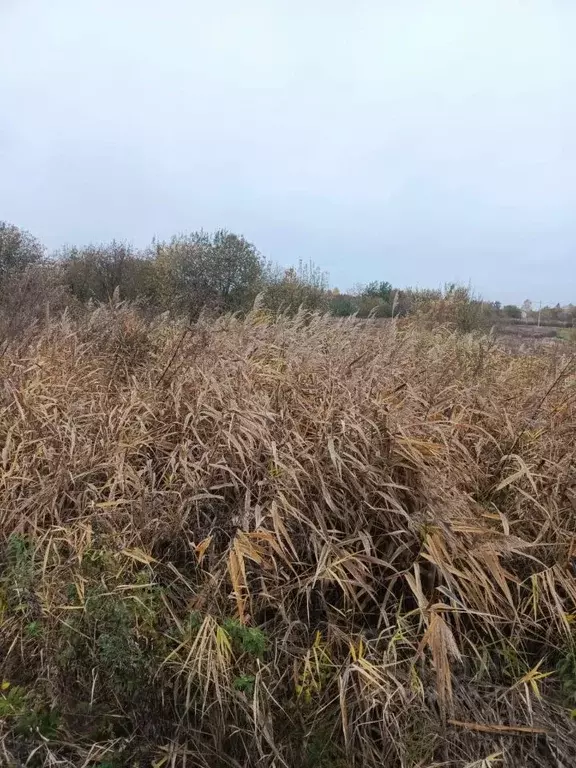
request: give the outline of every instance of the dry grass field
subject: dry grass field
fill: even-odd
[[[9,766],[184,768],[346,768],[404,768],[518,766],[568,768],[576,763],[576,421],[576,365],[565,344],[517,354],[485,336],[313,316],[275,317],[256,310],[243,320],[227,317],[186,328],[166,320],[144,321],[130,306],[97,309],[81,320],[58,319],[2,349],[0,404],[0,765]]]

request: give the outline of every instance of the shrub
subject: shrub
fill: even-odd
[[[462,333],[469,333],[473,331],[487,331],[494,324],[495,318],[494,311],[489,304],[473,296],[469,287],[451,284],[446,287],[442,295],[429,300],[420,298],[417,302],[414,313],[418,320],[429,327],[448,326]]]
[[[48,262],[40,262],[30,265],[21,271],[12,271],[0,284],[0,342],[4,346],[13,340],[35,332],[39,326],[44,325],[52,318],[57,317],[64,311],[71,313],[78,311],[78,306],[63,283],[60,265]]]
[[[219,311],[234,311],[247,308],[251,305],[262,286],[264,264],[262,258],[254,246],[242,237],[224,230],[219,230],[212,234],[200,232],[174,237],[168,243],[160,242],[155,245],[157,267],[164,305],[185,312],[192,317],[197,317],[204,306]]]
[[[40,242],[28,232],[6,222],[0,220],[0,284],[9,276],[22,271],[29,267],[42,261],[44,257],[44,249]]]
[[[357,297],[341,294],[334,295],[334,294],[329,297],[329,312],[336,317],[345,317],[355,314],[358,310],[358,304],[356,298]]]
[[[520,319],[522,315],[522,312],[519,306],[513,305],[505,305],[502,309],[503,314],[508,317],[512,319]]]
[[[296,313],[300,308],[311,311],[327,312],[330,306],[330,298],[327,288],[327,275],[312,263],[305,263],[301,261],[297,269],[291,268],[283,271],[276,268],[268,267],[265,277],[263,293],[263,303],[269,309],[276,312]]]
[[[62,265],[62,279],[72,295],[82,302],[92,300],[100,302],[110,301],[117,291],[122,299],[132,301],[142,299],[156,304],[158,301],[159,285],[154,263],[151,257],[135,251],[130,245],[113,241],[109,244],[91,245],[81,248],[66,248],[57,255]]]

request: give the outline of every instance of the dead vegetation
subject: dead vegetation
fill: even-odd
[[[2,436],[0,590],[0,764],[92,768],[195,766],[303,766],[308,768],[474,766],[545,766],[565,768],[576,763],[576,656],[573,629],[576,618],[576,541],[575,440],[576,366],[564,347],[542,348],[538,354],[514,354],[486,337],[300,314],[290,319],[256,309],[243,320],[229,316],[187,328],[167,320],[146,321],[128,306],[97,309],[82,319],[48,319],[35,335],[3,347],[0,428]]]

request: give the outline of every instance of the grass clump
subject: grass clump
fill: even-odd
[[[301,312],[294,317],[257,313],[182,326],[168,320],[146,320],[126,304],[77,318],[50,319],[33,338],[11,343],[1,358],[0,607],[0,747],[2,764],[50,766],[366,766],[567,765],[574,764],[576,667],[574,662],[576,515],[574,454],[576,367],[562,345],[510,352],[487,336],[394,321],[386,325]]]

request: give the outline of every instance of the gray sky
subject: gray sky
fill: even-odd
[[[386,279],[397,285],[435,286],[450,280],[470,281],[485,297],[517,301],[576,302],[576,5],[572,0],[171,0],[0,0],[0,217],[29,229],[49,246],[119,238],[140,244],[184,230],[225,227],[244,234],[267,255],[284,265],[311,257],[343,289],[370,279]]]

